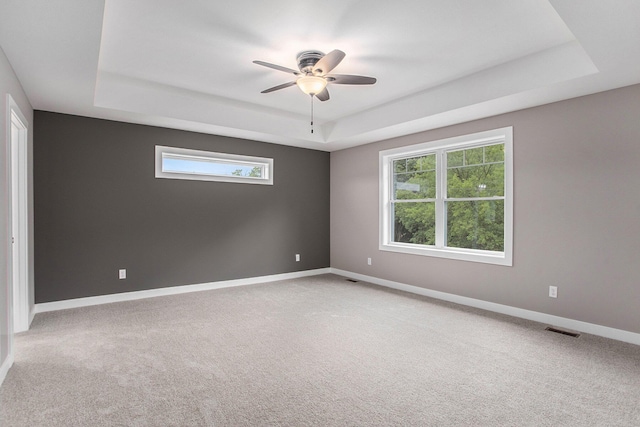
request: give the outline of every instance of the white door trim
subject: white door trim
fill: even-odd
[[[11,282],[10,291],[12,295],[10,300],[13,310],[11,322],[13,334],[29,330],[29,290],[28,245],[29,240],[28,231],[27,157],[28,135],[28,122],[11,96],[7,94],[7,137],[9,172],[10,181],[9,192],[9,199],[11,207],[9,211],[9,218],[11,226],[10,257],[9,265]]]

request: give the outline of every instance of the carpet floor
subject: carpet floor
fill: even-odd
[[[0,391],[0,426],[26,426],[640,426],[640,347],[585,334],[575,338],[546,331],[544,325],[362,283],[353,283],[333,274],[306,278],[37,314],[30,331],[15,336],[15,361]]]

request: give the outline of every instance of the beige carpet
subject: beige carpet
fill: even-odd
[[[545,325],[440,302],[362,283],[351,283],[336,275],[323,276],[47,313],[37,315],[29,332],[16,336],[16,360],[0,391],[0,426],[510,426],[640,426],[640,347],[587,335],[575,338],[544,331]]]

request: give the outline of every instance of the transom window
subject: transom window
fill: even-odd
[[[512,265],[512,127],[389,150],[380,152],[380,249],[384,250],[505,265]]]
[[[273,159],[224,153],[220,153],[163,146],[156,146],[156,178],[215,181],[273,185]]]

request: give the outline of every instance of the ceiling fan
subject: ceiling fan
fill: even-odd
[[[370,85],[376,83],[376,78],[356,75],[334,74],[329,74],[344,58],[346,54],[339,50],[334,50],[325,55],[323,52],[312,50],[300,52],[297,56],[297,60],[299,71],[278,65],[262,61],[253,61],[253,63],[277,70],[293,74],[297,79],[293,81],[278,85],[262,91],[261,93],[268,93],[296,85],[306,94],[317,98],[321,101],[326,101],[330,99],[330,96],[326,86],[330,84],[359,85]]]

